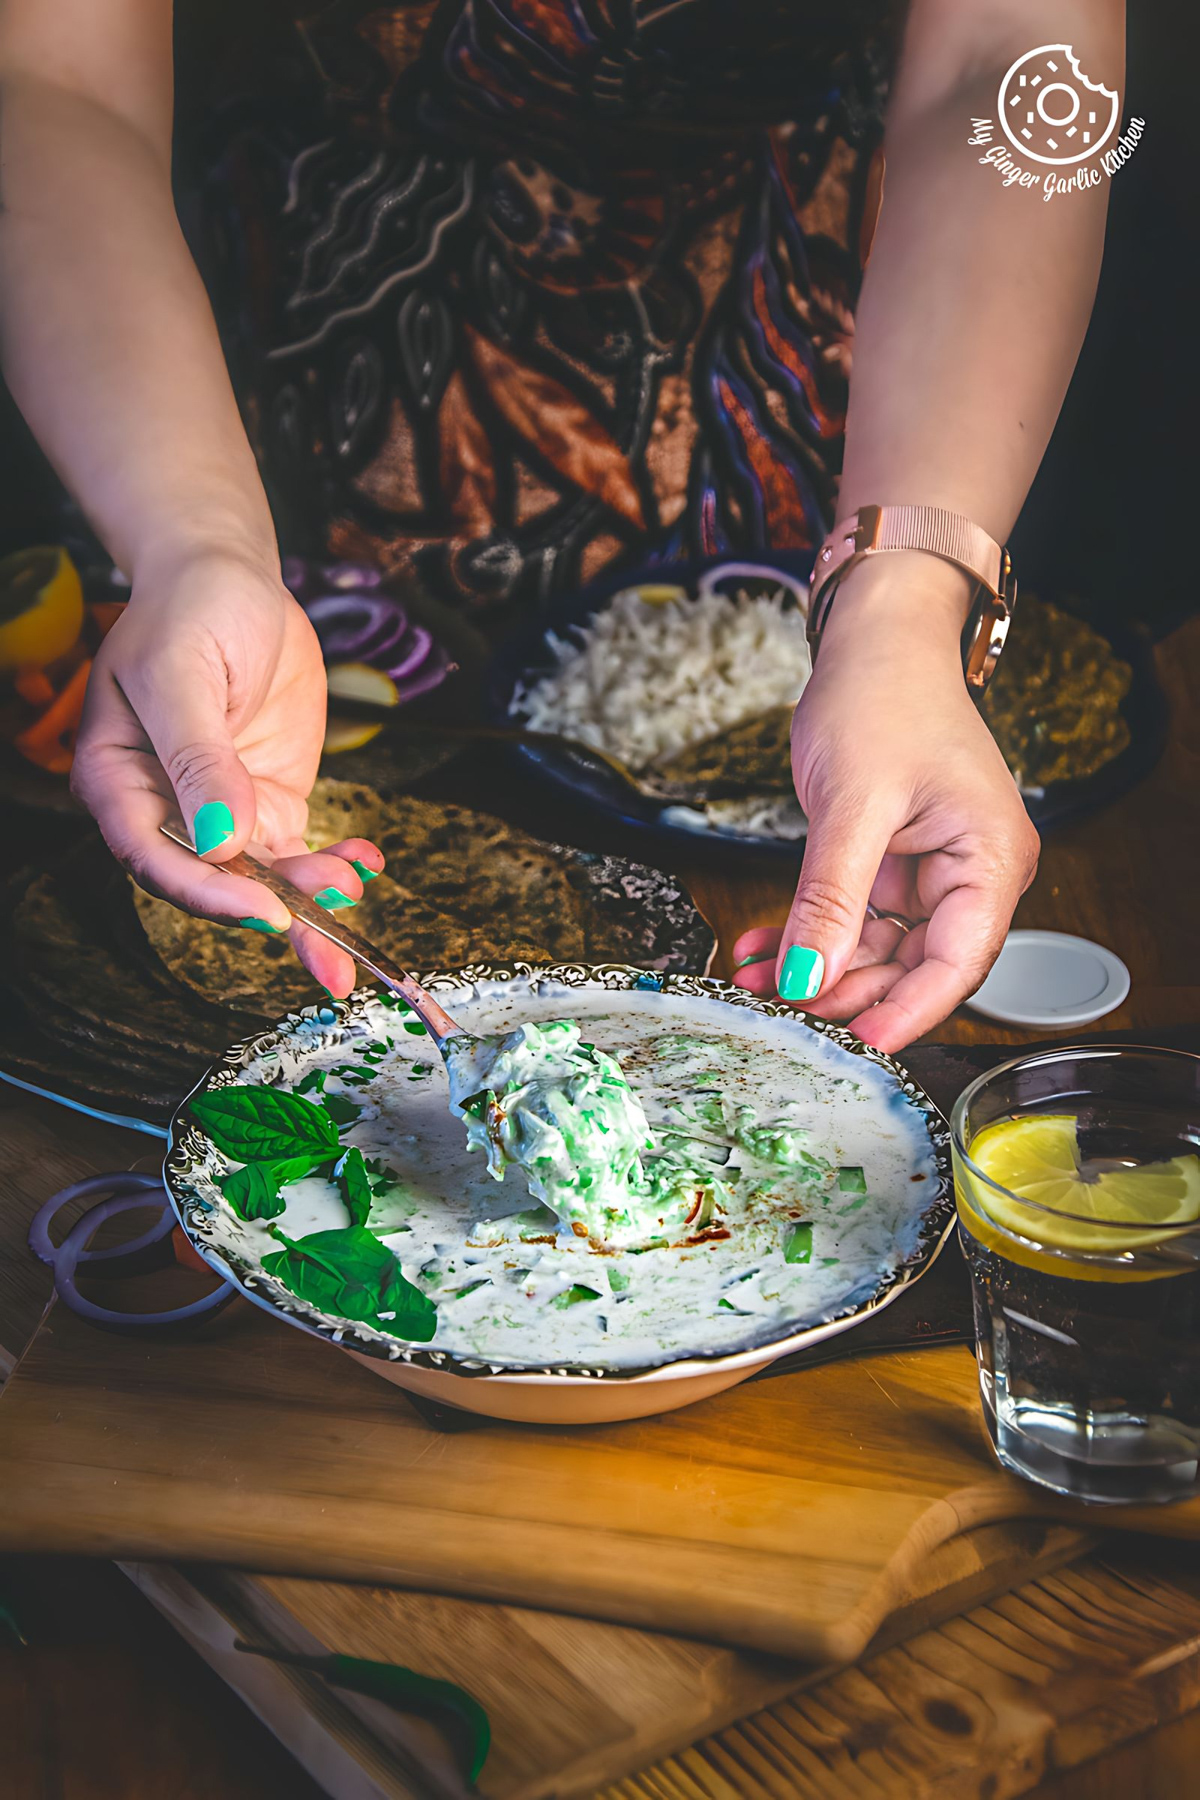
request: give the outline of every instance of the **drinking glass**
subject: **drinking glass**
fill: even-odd
[[[1200,1151],[1200,1056],[1157,1048],[1065,1047],[1013,1061],[975,1081],[960,1097],[951,1116],[959,1233],[971,1272],[980,1386],[987,1426],[998,1458],[1009,1470],[1062,1494],[1101,1504],[1165,1502],[1196,1495],[1200,1448],[1200,1220],[1186,1217],[1169,1223],[1112,1206],[1105,1184],[1080,1190],[1079,1211],[1040,1205],[985,1174],[970,1154],[985,1129],[1007,1120],[1069,1115],[1077,1121],[1079,1169],[1089,1184],[1104,1174],[1194,1156]]]

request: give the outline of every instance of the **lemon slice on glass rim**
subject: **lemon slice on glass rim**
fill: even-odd
[[[1179,1226],[1200,1222],[1200,1154],[1132,1167],[1119,1166],[1086,1176],[1080,1168],[1076,1117],[1048,1114],[998,1121],[975,1136],[969,1150],[970,1164],[990,1181],[982,1183],[969,1167],[961,1171],[970,1191],[966,1198],[969,1229],[991,1220],[1005,1230],[1052,1250],[1114,1255],[1171,1241]],[[991,1245],[1005,1255],[1011,1251],[993,1238]]]

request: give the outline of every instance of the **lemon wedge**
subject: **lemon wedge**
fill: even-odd
[[[964,1169],[960,1172],[972,1191],[965,1199],[970,1230],[989,1219],[1026,1239],[1054,1249],[1113,1255],[1161,1243],[1176,1226],[1200,1221],[1200,1155],[1185,1156],[1158,1163],[1114,1168],[1087,1177],[1080,1168],[1076,1117],[1069,1115],[1035,1115],[996,1122],[977,1135],[970,1146],[970,1162],[1004,1192],[997,1191]]]
[[[80,577],[68,553],[59,546],[35,546],[0,559],[0,670],[11,671],[26,668],[43,668],[67,654],[74,647],[83,626],[84,610]]]

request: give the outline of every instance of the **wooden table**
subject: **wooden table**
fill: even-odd
[[[942,1780],[947,1795],[1027,1793],[1046,1767],[1079,1768],[1036,1788],[1038,1800],[1104,1800],[1119,1793],[1171,1797],[1191,1791],[1200,1737],[1200,1570],[1187,1550],[1148,1552],[1122,1547],[971,1612],[959,1625],[931,1624],[903,1650],[880,1649],[853,1672],[825,1677],[795,1702],[783,1702],[608,1790],[608,1800],[745,1800],[911,1794],[919,1777]],[[0,1600],[14,1598],[33,1647],[0,1650],[0,1739],[17,1800],[103,1796],[133,1800],[178,1793],[204,1800],[254,1800],[280,1792],[304,1800],[317,1791],[115,1573],[100,1566],[18,1565],[0,1568]],[[1173,709],[1169,745],[1162,763],[1137,791],[1046,842],[1038,881],[1019,909],[1017,923],[1076,931],[1110,945],[1126,960],[1134,980],[1128,1001],[1104,1026],[1154,1032],[1200,1020],[1200,952],[1193,904],[1200,874],[1200,622],[1194,619],[1160,647],[1158,668]],[[156,1145],[0,1091],[0,1379],[41,1315],[48,1283],[22,1247],[30,1197],[100,1167],[154,1165]],[[729,973],[729,947],[738,930],[784,917],[794,881],[785,866],[723,870],[709,859],[679,868],[722,937],[718,973]],[[1086,1655],[1089,1680],[1106,1671],[1105,1703],[1097,1717],[1038,1684],[1056,1659],[1069,1667]],[[1021,1042],[1029,1038],[963,1012],[933,1033],[940,1042]],[[913,1723],[903,1747],[912,1764],[870,1761],[872,1744],[895,1745],[886,1722],[899,1708]],[[946,1710],[947,1657],[972,1667],[967,1713]],[[971,1777],[975,1744],[989,1746],[988,1782]],[[1007,1745],[1002,1778],[990,1782],[997,1744]],[[1033,1689],[1048,1696],[1042,1712],[1029,1708]]]

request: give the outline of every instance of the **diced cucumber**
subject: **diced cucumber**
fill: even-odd
[[[810,1262],[812,1253],[812,1224],[806,1221],[795,1224],[784,1245],[784,1260],[790,1264],[801,1264]]]

